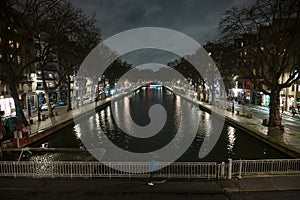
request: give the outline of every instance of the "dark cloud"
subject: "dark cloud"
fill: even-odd
[[[217,0],[73,0],[76,5],[84,10],[88,14],[96,14],[97,24],[102,32],[104,39],[125,30],[133,28],[149,26],[154,26],[168,28],[182,32],[186,34],[203,44],[208,40],[214,39],[216,36],[216,28],[219,20],[225,10],[230,8],[234,5],[239,6],[245,4],[246,0],[221,0],[223,1]]]
[[[84,10],[86,14],[95,15],[98,27],[101,31],[103,40],[115,34],[129,29],[141,27],[160,27],[172,29],[183,33],[191,37],[203,45],[206,41],[216,39],[218,22],[225,10],[229,9],[233,6],[243,6],[254,0],[72,0],[76,5]],[[164,53],[160,51],[150,50],[145,50],[125,55],[121,58],[136,66],[148,62],[156,62],[165,64],[169,61],[173,60],[177,57],[169,53]]]

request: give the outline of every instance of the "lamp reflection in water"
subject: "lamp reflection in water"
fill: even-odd
[[[228,154],[230,155],[234,154],[234,151],[233,150],[236,138],[236,129],[230,126],[228,126],[227,130],[228,142],[227,146]]]

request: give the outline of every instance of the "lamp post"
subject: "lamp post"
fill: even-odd
[[[41,121],[41,113],[40,102],[39,95],[37,92],[37,107],[38,117],[38,121]]]

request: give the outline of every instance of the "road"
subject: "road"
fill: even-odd
[[[255,117],[261,119],[268,119],[269,117],[269,108],[265,107],[251,105],[249,106],[247,105],[235,104],[235,110],[239,110],[242,115],[243,113],[243,109],[245,114],[249,113],[250,109],[252,111],[253,117]],[[290,113],[286,112],[283,114],[282,123],[283,125],[288,128],[295,131],[300,133],[300,116],[298,115],[297,115],[293,117]]]
[[[67,106],[66,105],[64,106],[56,106],[53,110],[54,114],[56,112],[60,113],[64,111],[65,111]],[[32,110],[31,117],[32,118],[33,118],[37,117],[38,113],[35,109],[33,112]],[[48,115],[48,111],[47,110],[43,110],[41,113],[41,114]],[[26,110],[24,110],[25,117],[28,119],[28,111]]]
[[[162,184],[157,184],[153,186],[147,186],[147,179],[135,179],[131,180],[121,179],[110,179],[100,178],[86,179],[78,178],[72,179],[62,178],[52,179],[42,178],[38,179],[24,178],[3,178],[0,178],[0,189],[1,199],[20,199],[24,200],[29,199],[113,199],[170,199],[174,200],[189,199],[214,199],[218,200],[239,199],[271,199],[299,199],[300,191],[298,190],[299,184],[295,187],[282,188],[282,184],[295,184],[296,178],[291,181],[287,181],[291,178],[277,178],[264,181],[260,179],[242,180],[243,184],[239,184],[238,180],[235,181],[225,180],[221,183],[217,180],[210,181],[206,180],[189,181],[185,180],[179,181],[175,181],[169,180]],[[241,186],[248,191],[234,191],[238,188],[227,192],[225,188],[230,188],[234,182],[237,187]],[[268,182],[273,180],[278,183],[275,188],[269,187],[265,188]],[[248,185],[248,181],[256,183]],[[249,191],[247,186],[251,186]]]

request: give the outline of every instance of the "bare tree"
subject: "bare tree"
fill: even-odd
[[[52,6],[44,16],[39,18],[39,28],[36,33],[36,37],[38,40],[39,47],[37,50],[38,61],[38,66],[41,71],[43,86],[46,96],[46,102],[48,105],[49,117],[53,117],[52,106],[51,108],[49,96],[50,92],[55,90],[60,86],[63,81],[67,82],[68,88],[68,110],[71,110],[71,100],[70,93],[71,89],[70,82],[71,82],[70,77],[83,60],[87,53],[97,44],[100,39],[99,34],[95,28],[95,21],[86,17],[80,9],[75,8],[69,0],[61,0],[52,5]],[[47,81],[49,69],[55,71],[54,84],[49,87]],[[37,10],[35,14],[39,16],[40,11]],[[45,0],[48,4],[50,2]]]
[[[300,7],[299,1],[295,0],[257,0],[255,4],[247,8],[233,8],[225,12],[219,24],[224,41],[231,43],[238,41],[240,42],[236,48],[236,54],[239,60],[240,65],[238,66],[242,74],[247,74],[252,83],[261,91],[270,96],[270,100],[269,127],[281,128],[280,101],[280,91],[284,88],[289,87],[299,79],[300,64],[299,66],[299,50],[300,45],[299,41],[300,31],[299,11]],[[282,76],[288,74],[287,80],[282,80]]]
[[[0,43],[0,50],[1,56],[0,61],[0,70],[3,74],[3,80],[8,86],[15,103],[16,109],[16,114],[19,123],[28,124],[23,112],[23,107],[20,99],[19,98],[19,84],[26,79],[28,78],[23,75],[31,72],[33,64],[37,61],[34,55],[33,46],[33,33],[36,27],[32,20],[32,12],[36,7],[32,6],[34,1],[24,0],[17,1],[11,0],[4,0],[0,2],[0,14],[1,18],[0,23],[0,34],[1,38]]]
[[[71,94],[71,76],[73,76],[75,71],[77,71],[84,59],[87,55],[100,41],[100,34],[99,30],[97,30],[94,19],[86,16],[82,12],[82,10],[77,10],[77,19],[73,21],[74,25],[72,31],[67,34],[63,35],[57,39],[57,52],[59,57],[58,61],[60,68],[59,73],[67,85],[67,111],[71,110],[72,101]],[[98,77],[95,78],[98,79]]]

